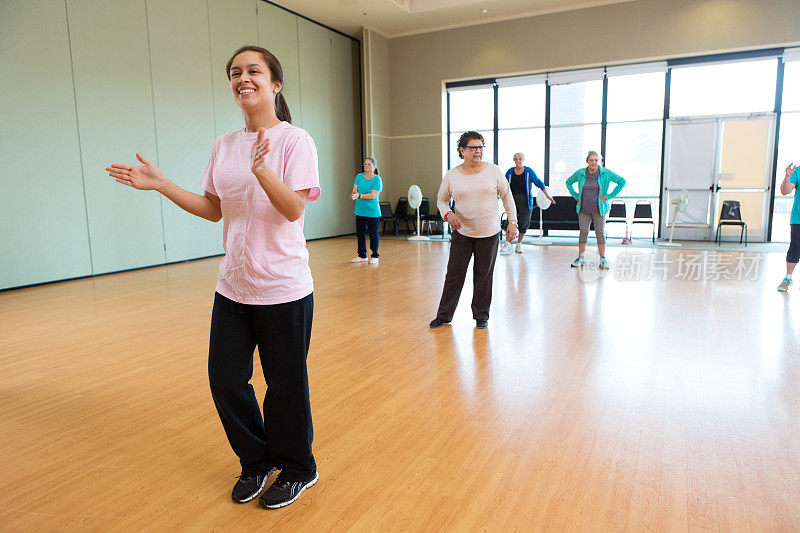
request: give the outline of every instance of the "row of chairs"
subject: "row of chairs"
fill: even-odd
[[[733,226],[739,228],[739,245],[744,239],[744,245],[747,246],[747,223],[742,218],[741,204],[735,200],[724,200],[722,204],[722,208],[717,225],[717,233],[713,241],[722,245],[722,226]],[[653,220],[653,210],[648,200],[638,200],[633,215],[633,224],[653,224],[653,242],[655,242],[656,235],[655,224]],[[625,202],[621,200],[612,200],[606,224],[625,224],[626,234],[628,227],[628,217],[625,208]]]
[[[655,223],[652,213],[652,207],[650,202],[646,200],[638,200],[635,206],[633,219],[630,225],[641,224],[650,224],[652,227],[652,242],[655,243]],[[623,200],[612,200],[608,217],[605,224],[620,223],[624,223],[627,235],[628,225],[626,205]]]
[[[745,247],[747,244],[747,223],[742,220],[741,213],[740,202],[733,200],[725,200],[723,202],[715,238],[715,243],[721,244],[721,231],[724,226],[732,226],[740,228],[740,236],[739,245],[744,240]],[[652,216],[652,208],[650,202],[643,200],[639,200],[636,204],[632,224],[653,224],[653,243],[655,235],[655,223]],[[626,205],[624,201],[620,200],[612,200],[608,218],[605,224],[616,223],[624,223],[626,226],[626,234],[628,227]]]
[[[393,211],[389,202],[383,201],[379,202],[381,213],[380,223],[381,225],[381,231],[385,236],[387,224],[392,224],[396,236],[400,235],[398,231],[402,224],[407,235],[416,231],[416,210],[409,211],[408,198],[404,196],[399,198],[395,210]],[[430,213],[430,201],[428,197],[423,197],[419,209],[420,225],[422,226],[421,230],[426,231],[429,236],[431,232],[431,224],[436,229],[437,225],[443,222],[439,213]]]
[[[393,225],[395,236],[399,235],[399,226],[403,224],[406,235],[416,231],[416,212],[409,213],[408,198],[403,196],[399,198],[397,205],[393,212],[390,202],[380,201],[382,232],[385,236],[387,223]],[[743,240],[747,247],[747,224],[741,218],[740,201],[726,200],[723,204],[717,229],[715,241],[721,243],[721,230],[724,225],[740,227],[740,245]],[[646,200],[637,200],[631,225],[640,224],[650,224],[652,228],[652,242],[655,242],[656,227],[652,212],[652,204]],[[435,227],[443,221],[439,213],[430,214],[430,201],[428,197],[423,197],[419,209],[420,223],[430,236],[430,227],[432,223]],[[625,224],[627,234],[628,226],[626,203],[622,200],[612,200],[608,218],[605,224],[620,223]]]

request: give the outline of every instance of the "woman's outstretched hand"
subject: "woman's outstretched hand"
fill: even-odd
[[[791,163],[786,167],[785,174],[785,178],[788,179],[790,178],[796,167],[793,163]]]
[[[167,181],[157,165],[145,158],[137,152],[136,157],[144,166],[135,166],[115,163],[106,168],[110,176],[120,183],[139,190],[154,190],[159,191]]]

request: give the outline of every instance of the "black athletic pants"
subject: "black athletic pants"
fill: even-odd
[[[380,217],[365,217],[356,215],[356,229],[358,245],[357,252],[358,257],[363,258],[367,258],[366,237],[367,232],[369,233],[370,249],[372,253],[371,257],[379,257],[378,251],[379,241],[379,231]]]
[[[459,300],[470,260],[474,254],[473,275],[473,288],[472,311],[474,320],[488,319],[492,295],[493,272],[497,255],[499,240],[499,233],[489,237],[481,238],[475,238],[464,236],[457,231],[453,229],[451,239],[447,269],[442,295],[436,317],[451,322]]]
[[[787,263],[798,263],[800,260],[800,224],[790,224],[790,231],[791,239],[789,248],[787,252],[786,259]]]
[[[315,476],[316,466],[311,447],[313,436],[306,361],[312,328],[313,293],[297,301],[273,305],[250,305],[237,303],[216,292],[212,315],[208,367],[212,396],[230,445],[240,460],[243,476],[264,473],[274,466],[281,469],[281,478],[290,481],[307,481]],[[254,350],[257,345],[267,389],[263,404],[264,418],[250,382],[253,372]]]

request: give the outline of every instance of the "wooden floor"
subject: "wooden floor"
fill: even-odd
[[[780,295],[775,289],[783,274],[783,255],[608,249],[616,269],[603,279],[583,281],[568,264],[575,254],[574,247],[534,248],[497,259],[490,329],[475,331],[469,308],[470,282],[451,326],[429,331],[441,290],[448,244],[383,241],[380,267],[349,263],[356,241],[344,238],[310,243],[316,307],[309,366],[319,483],[284,510],[265,511],[254,502],[236,506],[228,496],[239,470],[213,407],[207,383],[206,360],[210,310],[219,258],[0,293],[0,530],[187,531],[339,530],[420,531],[509,530],[800,531],[800,291]],[[707,271],[698,280],[680,274],[689,261],[732,265],[759,257],[757,279],[728,279]],[[628,280],[617,273],[634,252],[669,269],[648,279]],[[263,376],[253,379],[258,395],[264,394]]]

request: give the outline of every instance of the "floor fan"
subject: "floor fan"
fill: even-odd
[[[416,241],[425,241],[430,240],[429,237],[423,236],[421,235],[420,216],[419,210],[422,200],[422,194],[420,188],[416,185],[412,185],[408,191],[408,201],[411,208],[416,210],[416,233],[407,239],[409,240]]]
[[[669,242],[658,242],[657,245],[667,247],[678,247],[683,245],[680,243],[673,243],[673,238],[676,220],[678,212],[684,212],[687,210],[689,197],[686,189],[680,190],[680,194],[670,202],[674,205],[673,216],[671,225]]]
[[[543,237],[543,219],[542,212],[550,207],[551,203],[550,199],[546,195],[544,190],[539,189],[537,193],[536,200],[537,207],[539,208],[539,236],[533,239],[531,243],[538,245],[549,245],[553,242]]]

